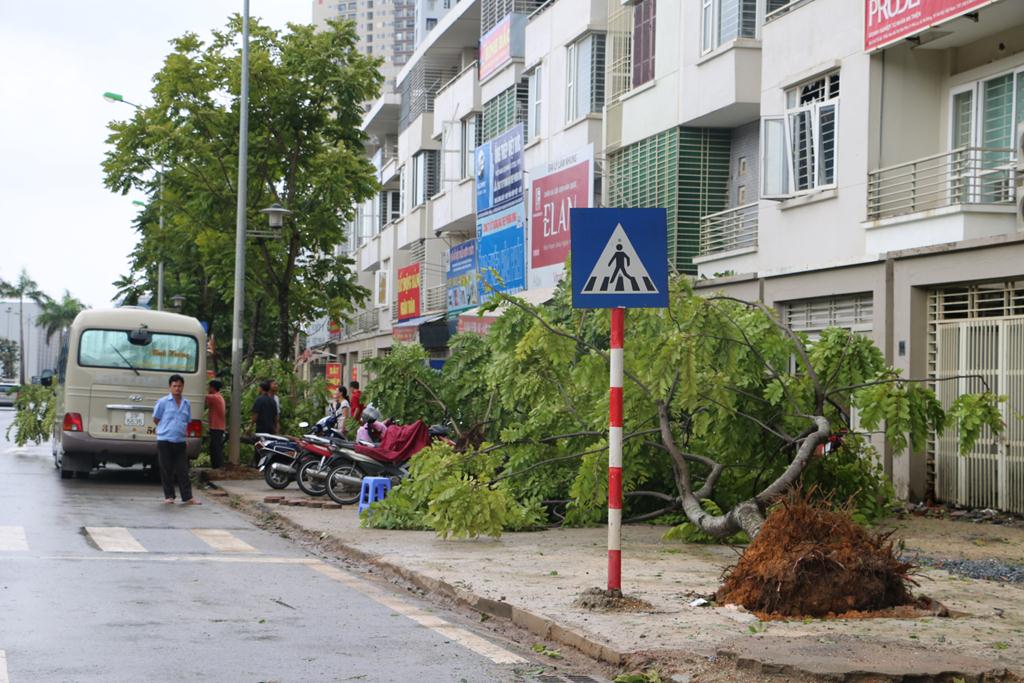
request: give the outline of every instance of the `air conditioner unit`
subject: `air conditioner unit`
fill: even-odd
[[[1017,126],[1014,151],[1015,155],[1015,186],[1016,220],[1018,231],[1024,231],[1024,122],[1020,122]]]

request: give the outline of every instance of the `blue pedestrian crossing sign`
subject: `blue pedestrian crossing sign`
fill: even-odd
[[[573,308],[649,308],[668,307],[667,214],[664,208],[623,209],[617,208],[584,208],[570,210],[573,302]]]

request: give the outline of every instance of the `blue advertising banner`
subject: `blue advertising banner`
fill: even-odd
[[[472,239],[449,248],[449,267],[447,273],[447,311],[457,311],[479,305],[478,284],[478,275],[476,239]]]
[[[475,155],[476,165],[477,214],[484,214],[522,201],[524,189],[523,152],[524,126],[520,123],[478,147]]]
[[[480,302],[486,302],[490,297],[492,289],[509,293],[521,291],[526,288],[525,230],[526,217],[525,205],[521,202],[512,206],[485,216],[479,216],[477,220],[477,256],[479,271],[478,289]]]
[[[570,210],[573,308],[651,308],[666,307],[668,303],[667,214],[665,208],[624,209],[620,208],[574,208]]]

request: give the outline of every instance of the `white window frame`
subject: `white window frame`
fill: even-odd
[[[477,127],[481,124],[478,114],[474,113],[461,120],[460,125],[460,178],[465,179],[473,177],[474,173],[474,155],[476,144]]]
[[[1001,71],[952,88],[948,97],[948,136],[950,153],[958,148],[953,138],[955,121],[955,101],[957,96],[966,92],[971,92],[971,114],[968,147],[984,148],[984,85],[990,81],[1007,76],[1011,76],[1010,149],[1016,149],[1016,121],[1020,114],[1017,110],[1016,86],[1019,78],[1024,82],[1024,65],[1019,65],[1012,68]],[[998,173],[1003,171],[990,169],[986,170],[981,167],[982,152],[975,152],[978,158],[972,159],[967,172],[970,196],[968,202],[981,202],[984,188],[980,177],[987,173]],[[951,175],[951,184],[956,181]],[[955,163],[951,157],[950,164]]]
[[[829,97],[829,78],[841,72],[833,71],[802,82],[785,90],[786,110],[782,116],[767,116],[762,119],[761,142],[761,198],[782,199],[789,197],[816,193],[837,188],[839,174],[840,106],[843,91],[841,77],[838,97]],[[807,115],[810,121],[808,141],[808,154],[811,159],[810,184],[806,187],[797,189],[797,161],[794,125],[799,118]],[[783,146],[784,162],[781,167],[785,172],[781,188],[768,188],[767,183],[776,177],[765,171],[772,166],[778,167],[781,159],[770,158],[775,149],[769,144],[768,128],[780,122],[783,127]],[[831,110],[833,117],[833,148],[832,153],[833,177],[831,182],[825,182],[823,177],[824,171],[821,131],[822,116]],[[819,79],[824,79],[826,99],[790,106],[790,101],[798,101],[800,88]]]
[[[565,121],[568,122],[574,121],[577,117],[576,81],[578,72],[578,64],[579,50],[577,42],[572,42],[566,48],[566,55],[565,86],[566,90],[565,111]]]
[[[543,66],[539,63],[528,75],[528,101],[527,130],[529,139],[539,138],[542,134],[543,92]]]
[[[713,51],[721,46],[742,38],[749,39],[760,39],[760,27],[762,23],[762,5],[760,1],[755,3],[755,35],[751,37],[741,35],[743,26],[743,17],[741,4],[745,0],[701,0],[701,54],[703,55]],[[737,2],[737,25],[736,36],[722,43],[719,38],[721,15],[723,2]]]

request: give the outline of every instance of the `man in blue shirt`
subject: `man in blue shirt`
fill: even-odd
[[[189,401],[183,397],[184,380],[182,376],[175,374],[169,378],[170,393],[156,402],[153,411],[153,420],[156,427],[158,461],[165,498],[164,504],[173,504],[175,495],[174,486],[177,483],[183,504],[201,504],[193,498],[189,478],[186,445],[187,426],[192,417]]]

